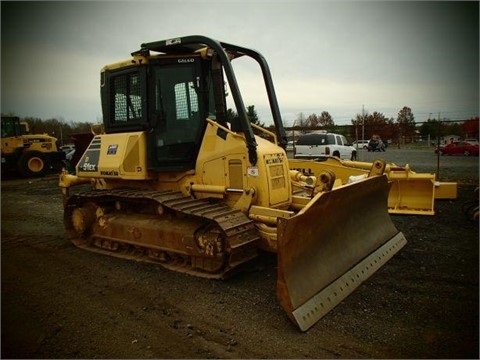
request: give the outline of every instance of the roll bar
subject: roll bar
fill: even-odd
[[[146,50],[165,53],[177,53],[181,52],[190,53],[206,46],[213,49],[217,54],[225,71],[229,87],[230,88],[240,121],[240,126],[245,135],[249,156],[249,160],[251,164],[255,165],[258,161],[256,150],[257,145],[254,135],[238,85],[227,51],[234,54],[237,57],[245,55],[255,60],[259,65],[261,69],[268,97],[277,136],[282,147],[286,148],[287,138],[283,125],[271,75],[268,65],[264,57],[257,51],[239,46],[219,41],[200,35],[193,35],[146,43],[142,43],[140,53]]]

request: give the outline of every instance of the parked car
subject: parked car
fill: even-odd
[[[344,135],[332,133],[311,133],[309,134],[301,135],[298,139],[295,145],[295,158],[317,158],[323,156],[335,156],[344,159],[356,160],[357,156],[357,151],[348,141]]]
[[[75,149],[75,145],[73,144],[65,144],[67,145],[60,146],[60,149],[66,153],[67,154],[73,150]]]
[[[371,140],[370,140],[368,144],[367,149],[370,152],[381,151],[385,151],[386,147],[382,140],[373,139]]]
[[[370,140],[358,140],[353,142],[352,145],[355,149],[363,149],[367,150],[368,145],[369,141]],[[358,144],[358,148],[357,146]]]
[[[439,153],[441,155],[450,155],[479,156],[479,143],[475,144],[465,141],[454,141],[454,142],[441,146],[435,149],[435,153]]]
[[[477,145],[479,144],[479,140],[474,138],[468,138],[463,141],[471,143],[473,144],[477,144]]]
[[[294,142],[292,141],[288,141],[286,148],[287,151],[293,151],[294,149]]]
[[[382,141],[379,135],[373,135],[371,139],[369,141],[367,146],[367,150],[372,152],[379,151],[385,151],[387,144]]]

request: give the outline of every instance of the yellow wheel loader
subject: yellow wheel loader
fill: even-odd
[[[287,141],[268,65],[262,55],[253,50],[200,36],[189,36],[143,44],[128,60],[103,67],[101,73],[101,92],[104,132],[95,135],[77,164],[75,176],[63,171],[58,182],[64,195],[64,222],[68,236],[77,247],[115,256],[158,263],[169,269],[209,278],[226,278],[250,265],[262,250],[277,253],[278,265],[277,293],[279,301],[289,316],[301,330],[306,330],[350,293],[406,244],[403,234],[394,227],[387,210],[387,200],[390,186],[381,161],[375,162],[366,178],[354,183],[337,186],[335,173],[327,169],[316,176],[305,176],[300,171],[290,170],[285,148]],[[262,73],[276,131],[270,132],[250,123],[231,63],[241,56],[257,61]],[[239,118],[227,119],[227,96],[232,96]],[[91,185],[90,190],[73,193],[69,187],[86,183]]]
[[[65,153],[58,148],[57,138],[44,134],[29,134],[28,122],[20,121],[19,117],[9,116],[1,116],[1,156],[2,172],[13,171],[18,171],[23,177],[36,177],[43,176],[50,168],[55,167],[59,170],[65,157]]]

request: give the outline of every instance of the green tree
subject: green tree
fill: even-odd
[[[463,136],[463,132],[461,128],[461,126],[458,122],[454,122],[452,123],[447,123],[446,126],[447,135],[456,135],[461,137]]]
[[[434,139],[438,137],[440,127],[440,123],[438,120],[429,118],[426,122],[423,122],[419,129],[420,134],[422,138],[426,138],[431,137],[429,138]]]
[[[466,138],[474,138],[479,139],[479,129],[480,117],[475,117],[477,118],[473,118],[466,120],[463,124],[462,122],[461,128],[463,132],[463,136]]]
[[[21,121],[26,121],[28,124],[30,133],[35,134],[39,134],[48,133],[48,132],[45,127],[43,120],[39,118],[31,117],[26,117],[28,118],[20,119]]]
[[[58,119],[54,118],[44,120],[39,118],[32,117],[28,117],[24,119],[21,119],[29,124],[29,129],[31,134],[41,134],[45,133],[55,137],[63,144],[71,142],[71,137],[73,134],[84,133],[90,133],[93,123],[87,122],[77,122],[71,121],[68,123],[65,122],[63,118]]]
[[[390,118],[386,120],[386,124],[384,129],[382,133],[382,139],[385,140],[389,140],[398,139],[398,128],[393,118]]]
[[[254,105],[248,105],[246,109],[247,115],[249,119],[250,122],[259,126],[264,127],[265,127],[265,124],[261,122],[260,121],[259,119]]]
[[[254,105],[249,105],[251,106],[247,106],[246,110],[247,116],[251,124],[252,123],[262,127],[266,127],[264,123],[260,122],[256,111]],[[237,131],[235,130],[239,130],[238,125],[239,127],[238,121],[239,123],[239,117],[238,115],[233,109],[229,108],[227,111],[226,115],[227,121],[228,122],[232,125],[232,130]],[[253,129],[254,133],[256,134],[260,133],[255,129]]]
[[[320,116],[319,119],[319,125],[327,128],[331,128],[335,126],[335,124],[331,115],[330,115],[328,111],[323,111]]]
[[[369,115],[367,119],[367,122],[369,126],[369,131],[371,135],[376,134],[380,136],[381,138],[385,138],[385,134],[384,133],[388,122],[388,118],[387,118],[381,113],[374,111],[373,114]]]
[[[228,110],[227,108],[226,119],[227,117],[227,122],[231,123],[231,124],[238,119],[238,115],[233,109],[229,108]]]
[[[371,115],[368,111],[362,114],[357,114],[355,118],[351,120],[353,126],[352,129],[351,137],[361,139],[363,133],[364,139],[370,139],[374,134],[379,135],[382,139],[386,139],[390,138],[392,130],[390,125],[391,121],[387,118],[381,112],[374,111]]]
[[[350,137],[354,139],[362,139],[362,135],[365,139],[369,139],[366,133],[365,132],[365,120],[368,115],[368,113],[369,112],[361,114],[357,113],[354,119],[350,119],[353,126],[350,129]]]
[[[410,107],[404,106],[398,113],[397,117],[398,133],[399,142],[407,141],[411,139],[415,136],[416,126],[413,113]]]

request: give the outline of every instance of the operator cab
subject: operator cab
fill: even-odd
[[[1,120],[1,136],[2,138],[11,137],[21,136],[27,134],[26,127],[26,126],[21,124],[19,117],[8,117],[10,116],[3,117],[2,115]]]
[[[155,171],[180,171],[194,168],[206,125],[206,117],[216,120],[223,117],[217,115],[214,99],[224,98],[223,78],[220,80],[216,98],[214,94],[215,88],[211,74],[211,58],[206,59],[195,53],[182,56],[152,55],[139,56],[134,53],[133,65],[127,67],[121,66],[117,69],[105,68],[102,74],[102,103],[105,129],[107,133],[147,131],[148,169]],[[225,114],[227,109],[223,101],[217,107],[219,113]]]
[[[243,56],[249,57],[257,62],[261,69],[276,131],[281,146],[285,147],[287,142],[269,68],[264,58],[256,51],[234,45],[216,41],[206,37],[196,35],[142,44],[140,50],[132,53],[133,59],[107,66],[102,71],[101,84],[102,107],[106,133],[117,133],[139,131],[146,131],[148,138],[148,169],[155,171],[182,171],[194,168],[201,144],[201,140],[207,126],[206,117],[226,126],[227,113],[224,74],[238,115],[235,119],[230,119],[232,131],[243,134],[250,164],[256,165],[258,158],[256,141],[231,64],[232,59]]]

